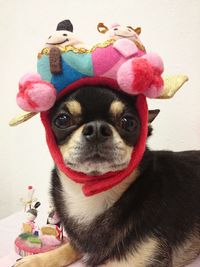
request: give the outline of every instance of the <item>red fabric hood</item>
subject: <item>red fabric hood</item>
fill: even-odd
[[[75,182],[82,184],[82,188],[83,192],[86,196],[90,196],[104,191],[109,189],[118,184],[132,173],[136,168],[139,164],[143,156],[145,150],[148,131],[148,108],[145,95],[138,95],[136,101],[136,107],[140,117],[141,123],[141,130],[139,138],[137,143],[132,153],[131,159],[129,163],[128,167],[122,170],[114,172],[109,172],[105,174],[97,176],[89,176],[83,173],[76,172],[68,167],[65,163],[59,148],[56,142],[51,126],[49,115],[50,115],[50,111],[41,112],[41,119],[46,131],[46,139],[49,150],[54,161],[59,170],[63,172],[66,176]],[[58,94],[57,99],[58,100],[66,94],[82,86],[91,85],[102,85],[107,86],[113,89],[120,90],[117,82],[109,78],[88,77],[79,80],[71,84],[65,88]]]

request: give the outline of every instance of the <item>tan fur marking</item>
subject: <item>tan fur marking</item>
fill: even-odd
[[[65,155],[65,156],[71,153],[72,152],[71,149],[73,150],[74,147],[78,140],[79,142],[80,138],[80,137],[82,133],[82,131],[84,127],[84,125],[83,125],[77,129],[73,134],[69,141],[63,145],[60,145],[60,149],[63,156]]]
[[[109,262],[107,264],[100,266],[103,267],[142,267],[147,266],[151,264],[153,264],[155,255],[159,248],[159,244],[157,240],[155,238],[151,238],[149,237],[138,245],[136,250],[135,250],[127,256],[127,260],[124,260],[119,262],[115,261]]]
[[[75,100],[71,100],[73,101],[66,102],[66,105],[69,111],[72,115],[81,115],[81,110],[82,112],[81,106],[79,102]]]
[[[200,237],[198,229],[197,231],[194,231],[182,244],[173,251],[173,266],[176,267],[182,267],[187,265],[188,264],[192,263],[192,261],[196,259],[200,253]]]
[[[148,239],[142,242],[138,247],[137,251],[133,253],[134,261],[135,262],[135,266],[140,267],[145,266],[151,263],[152,262],[153,264],[153,260],[155,253],[155,251],[156,253],[159,246],[159,245],[157,240],[152,238],[148,238]]]
[[[131,157],[131,155],[134,148],[126,144],[117,131],[112,125],[111,127],[113,134],[113,139],[114,139],[116,144],[120,144],[121,148],[123,148],[125,152],[124,153],[124,157],[128,157],[130,161]]]
[[[66,244],[57,249],[48,252],[35,255],[26,257],[19,261],[13,266],[18,267],[60,267],[68,265],[74,262],[80,258],[80,254],[76,251],[74,250],[70,244]]]
[[[124,105],[121,101],[115,100],[114,100],[111,105],[110,108],[110,112],[113,116],[117,117],[116,116],[122,115],[120,114],[122,113],[124,109]]]

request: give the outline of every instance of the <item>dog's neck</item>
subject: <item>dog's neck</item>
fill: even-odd
[[[119,184],[115,186],[109,190],[103,192],[89,197],[85,196],[82,191],[82,185],[77,183],[68,178],[65,174],[58,170],[58,175],[59,175],[62,186],[63,193],[63,197],[66,202],[67,212],[69,216],[76,219],[80,223],[89,223],[93,221],[97,216],[103,213],[108,209],[114,205],[114,204],[134,181],[136,180],[139,175],[139,171],[136,169],[130,176],[125,179]]]

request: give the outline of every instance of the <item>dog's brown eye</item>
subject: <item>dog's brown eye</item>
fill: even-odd
[[[64,129],[69,127],[74,124],[73,123],[73,122],[71,118],[68,114],[63,113],[59,115],[55,118],[54,123],[58,128]]]
[[[127,116],[122,118],[121,117],[120,126],[120,127],[126,131],[130,131],[134,130],[137,126],[137,121],[132,117]]]

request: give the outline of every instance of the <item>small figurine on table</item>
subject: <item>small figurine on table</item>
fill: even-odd
[[[63,237],[63,229],[61,225],[60,219],[54,207],[50,206],[48,213],[47,224],[40,229],[36,222],[38,214],[38,207],[41,205],[34,196],[35,189],[31,186],[29,186],[27,196],[21,200],[24,205],[24,210],[26,213],[26,221],[22,225],[22,230],[20,235],[16,238],[15,243],[15,249],[18,254],[23,257],[29,255],[41,253],[52,250],[65,243],[69,240],[65,237]]]
[[[63,239],[63,230],[60,219],[55,209],[54,209],[50,211],[50,212],[47,219],[47,225],[42,227],[41,230],[41,234],[40,239],[41,239],[43,244],[48,245],[58,245],[62,243]]]
[[[35,220],[37,217],[38,213],[37,209],[41,204],[40,202],[36,202],[32,208],[31,208],[26,212],[27,216],[27,222],[25,223],[23,223],[23,228],[22,232],[25,233],[30,233],[36,236],[40,235],[39,234],[39,228],[35,221]]]
[[[41,204],[42,203],[38,202],[36,198],[34,198],[35,189],[31,186],[28,186],[28,189],[27,196],[21,200],[24,205],[24,211],[26,211],[26,221],[22,224],[22,228],[21,233],[17,238],[15,241],[15,246],[16,252],[22,256],[24,256],[34,254],[33,252],[37,251],[42,248],[42,243],[39,237],[39,227],[35,221],[38,215],[38,211],[37,209]]]

